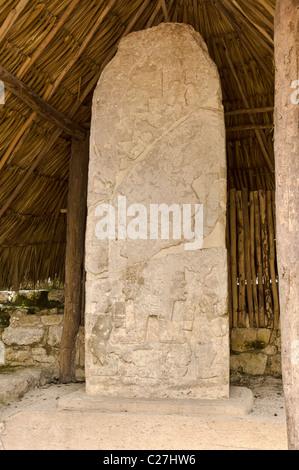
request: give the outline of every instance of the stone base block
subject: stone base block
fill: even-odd
[[[165,414],[184,415],[194,415],[199,416],[203,415],[224,416],[242,416],[248,414],[252,408],[253,404],[253,394],[247,387],[230,387],[230,397],[227,399],[204,400],[206,399],[157,399],[123,398],[91,396],[80,390],[74,393],[59,399],[57,406],[61,410],[82,411],[123,412],[140,413]]]

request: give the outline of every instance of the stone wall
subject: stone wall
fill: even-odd
[[[4,348],[5,361],[4,368],[11,367],[42,367],[48,370],[53,379],[58,378],[59,366],[59,351],[63,320],[63,311],[64,291],[58,291],[49,295],[50,299],[61,299],[59,306],[46,309],[23,307],[12,305],[11,299],[18,297],[13,293],[0,293],[1,304],[0,305],[0,338],[3,342],[0,346]],[[230,360],[231,380],[237,379],[241,374],[258,375],[271,375],[281,377],[281,353],[280,330],[276,331],[268,329],[246,328],[233,328],[230,334],[231,353]],[[84,327],[80,327],[76,349],[76,376],[79,381],[85,380],[84,367],[85,357],[84,348],[85,338]]]
[[[231,331],[231,351],[230,366],[232,379],[240,374],[261,375],[266,375],[281,376],[281,345],[280,330],[272,330],[264,328],[233,328]]]
[[[60,346],[63,324],[63,314],[64,292],[60,290],[51,292],[41,291],[22,291],[17,294],[13,293],[0,293],[0,298],[2,302],[0,306],[0,339],[4,346],[4,364],[0,365],[0,374],[1,368],[24,367],[41,367],[47,370],[49,378],[55,379],[59,377],[59,364]],[[75,372],[77,380],[84,380],[84,329],[80,328],[77,340],[76,351],[76,361]]]

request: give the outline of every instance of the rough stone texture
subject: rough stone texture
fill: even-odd
[[[48,310],[42,310],[43,315],[28,315],[26,309],[15,308],[11,310],[9,326],[5,328],[0,338],[4,343],[0,342],[3,346],[5,359],[3,364],[4,368],[0,370],[0,375],[8,367],[12,368],[19,367],[43,367],[49,376],[53,379],[58,378],[59,373],[60,344],[63,325],[63,315],[51,315],[52,309]],[[84,328],[81,327],[78,336],[76,344],[75,378],[80,381],[84,381]]]
[[[40,342],[44,334],[44,330],[40,327],[8,327],[4,332],[2,336],[2,340],[5,344],[10,345],[31,345]]]
[[[91,412],[65,411],[45,408],[40,405],[33,409],[25,409],[13,414],[6,419],[0,433],[0,447],[2,442],[4,450],[97,450],[96,458],[100,466],[105,468],[104,456],[116,459],[123,459],[120,463],[133,468],[140,467],[138,459],[136,467],[132,462],[128,464],[129,455],[135,456],[136,450],[143,451],[148,451],[151,455],[150,464],[158,461],[157,455],[164,449],[166,454],[172,450],[172,466],[179,463],[180,456],[177,451],[186,450],[186,458],[190,466],[196,467],[190,459],[191,455],[190,450],[286,450],[287,446],[285,422],[276,421],[272,414],[272,420],[257,419],[252,421],[251,415],[236,418],[213,416],[177,416],[154,413],[137,413]],[[120,451],[132,451],[124,456],[122,452],[111,454],[110,451]],[[194,451],[196,462],[200,459]],[[107,452],[99,453],[99,449]],[[153,455],[153,450],[158,452]]]
[[[4,365],[5,363],[5,348],[4,344],[0,339],[0,365]]]
[[[230,368],[234,378],[234,373],[239,372],[254,375],[271,375],[279,377],[282,375],[281,364],[281,348],[280,341],[281,335],[279,330],[277,331],[264,328],[233,328],[231,331],[231,357]]]
[[[65,293],[64,289],[54,289],[48,292],[48,301],[51,302],[58,302],[58,303],[63,305],[65,300]]]
[[[36,368],[28,368],[26,369],[15,370],[14,372],[8,372],[0,374],[0,404],[7,404],[17,400],[24,396],[28,391],[36,386],[42,386],[49,381],[49,377],[46,372],[40,369]]]
[[[79,390],[58,400],[57,409],[85,412],[90,411],[139,413],[172,414],[200,416],[200,415],[227,416],[233,417],[246,415],[252,410],[253,404],[253,396],[252,392],[249,388],[232,386],[230,389],[229,398],[216,400],[196,399],[156,399],[105,397],[92,396],[86,394],[85,390]]]
[[[236,371],[247,374],[254,375],[262,375],[265,373],[265,369],[267,364],[267,355],[260,353],[251,353],[247,352],[245,353],[231,356],[231,361],[230,359],[231,366],[231,370]]]
[[[61,341],[62,333],[62,326],[54,325],[55,326],[50,326],[48,334],[47,343],[48,345],[53,346],[59,346]]]
[[[86,377],[88,393],[117,396],[227,398],[229,390],[229,342],[227,308],[227,258],[225,245],[226,195],[226,169],[224,121],[220,82],[216,67],[210,58],[204,41],[189,25],[163,24],[158,27],[131,34],[121,41],[117,55],[104,70],[94,96],[91,138],[86,245]],[[99,218],[94,212],[100,203],[111,203],[116,209],[119,195],[127,196],[127,206],[133,203],[144,204],[149,215],[149,204],[204,204],[203,250],[184,251],[184,240],[98,240],[94,233]]]

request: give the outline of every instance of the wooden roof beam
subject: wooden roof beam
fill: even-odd
[[[259,130],[264,129],[272,129],[274,128],[274,124],[241,124],[243,125],[231,126],[226,128],[227,133],[228,132],[245,131]]]
[[[54,84],[50,84],[44,93],[43,99],[47,100],[51,98],[60,85],[65,76],[80,57],[90,42],[94,37],[99,27],[115,4],[117,0],[111,0],[106,6],[85,38],[83,42],[72,58],[67,63],[65,67],[59,75]],[[22,145],[29,131],[31,123],[32,123],[36,116],[36,112],[33,112],[28,118],[19,130],[0,160],[0,171],[6,162],[12,161],[14,155]]]
[[[84,140],[86,136],[86,130],[42,99],[30,88],[0,65],[0,78],[4,83],[7,90],[15,95],[40,116],[44,119],[50,122],[63,131],[79,140]]]
[[[257,108],[245,109],[239,109],[227,111],[225,111],[225,116],[233,116],[247,114],[258,114],[263,113],[274,112],[274,108],[273,106],[270,106],[266,107]]]
[[[61,133],[61,129],[56,129],[51,136],[35,159],[27,170],[22,179],[14,189],[0,209],[0,219],[10,206],[14,200],[18,197],[23,187],[31,175],[55,144]],[[112,53],[107,55],[106,59],[103,63],[101,67],[101,71],[90,82],[81,96],[81,101],[76,101],[72,107],[69,114],[71,118],[78,109],[85,98],[92,90],[95,86],[99,78],[100,74],[104,67],[111,58],[115,54],[117,46],[116,45],[116,49],[112,48]],[[149,4],[150,0],[146,0],[140,7],[121,36],[122,37],[129,33],[144,10]],[[108,5],[112,6],[113,1],[114,4],[115,0],[112,0],[112,2]]]

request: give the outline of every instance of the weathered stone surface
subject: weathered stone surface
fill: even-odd
[[[42,324],[46,326],[59,325],[61,325],[63,320],[63,315],[58,315],[54,314],[56,315],[50,315],[42,316],[41,319]]]
[[[45,348],[42,347],[32,348],[32,356],[35,362],[39,363],[48,364],[53,364],[56,362],[57,362],[54,356],[48,354]]]
[[[262,375],[265,373],[268,357],[266,354],[258,353],[242,353],[244,354],[232,355],[230,359],[230,366],[232,371],[236,371],[247,374],[256,375]]]
[[[276,346],[272,345],[268,345],[263,351],[263,353],[268,355],[271,356],[275,355],[277,354],[277,350]]]
[[[11,365],[22,365],[26,364],[26,363],[31,365],[33,361],[32,362],[32,357],[31,350],[25,349],[17,350],[13,348],[15,347],[7,347],[5,353],[6,351],[6,361]]]
[[[51,302],[58,302],[63,305],[65,300],[65,293],[64,289],[54,289],[48,292],[48,301]]]
[[[257,333],[256,329],[250,328],[233,328],[231,331],[231,347],[232,351],[238,352],[242,352],[248,350],[254,349],[253,345],[256,343],[257,339]]]
[[[51,346],[56,346],[60,345],[62,334],[62,326],[54,325],[49,327],[48,337],[47,340],[47,344]]]
[[[5,373],[0,374],[0,404],[5,404],[10,403],[19,399],[20,398],[31,389],[38,385],[44,385],[47,381],[46,374],[42,370],[35,368],[28,368],[21,370],[17,370],[13,372]]]
[[[6,303],[11,302],[11,301],[13,297],[13,293],[10,291],[0,291],[0,303]]]
[[[44,333],[43,329],[39,327],[9,327],[3,332],[2,336],[2,340],[5,344],[10,345],[16,344],[17,345],[28,345],[36,343],[41,341],[43,337]]]
[[[10,325],[11,327],[30,326],[35,326],[39,324],[40,324],[40,317],[36,315],[27,315],[22,312],[20,314],[20,311],[16,311],[16,313],[11,316]]]
[[[266,346],[268,344],[269,344],[271,338],[272,330],[265,328],[259,328],[261,329],[257,329],[257,341],[262,343]]]
[[[281,357],[280,355],[276,355],[268,358],[267,366],[265,372],[268,375],[272,375],[278,377],[280,377],[282,374],[282,370]]]
[[[242,352],[246,351],[264,349],[269,345],[271,334],[271,330],[264,328],[259,329],[257,328],[251,328],[233,328],[231,331],[231,347],[232,351],[238,352]]]
[[[4,343],[0,340],[0,365],[4,365],[5,363],[5,347]]]
[[[40,313],[41,316],[53,315],[57,315],[58,313],[58,308],[55,307],[55,308],[41,310]]]
[[[202,38],[189,25],[163,24],[158,27],[129,35],[121,41],[118,53],[104,71],[94,95],[89,176],[88,213],[86,240],[86,371],[87,391],[92,394],[135,396],[219,398],[228,397],[229,363],[229,348],[227,306],[227,259],[225,245],[226,196],[226,165],[224,120],[219,76],[215,65],[210,58]],[[94,235],[99,218],[96,214],[98,204],[105,202],[117,207],[119,195],[126,196],[128,205],[138,203],[149,209],[149,204],[192,204],[204,204],[203,249],[188,251],[184,249],[185,239],[134,239],[100,240]]]

